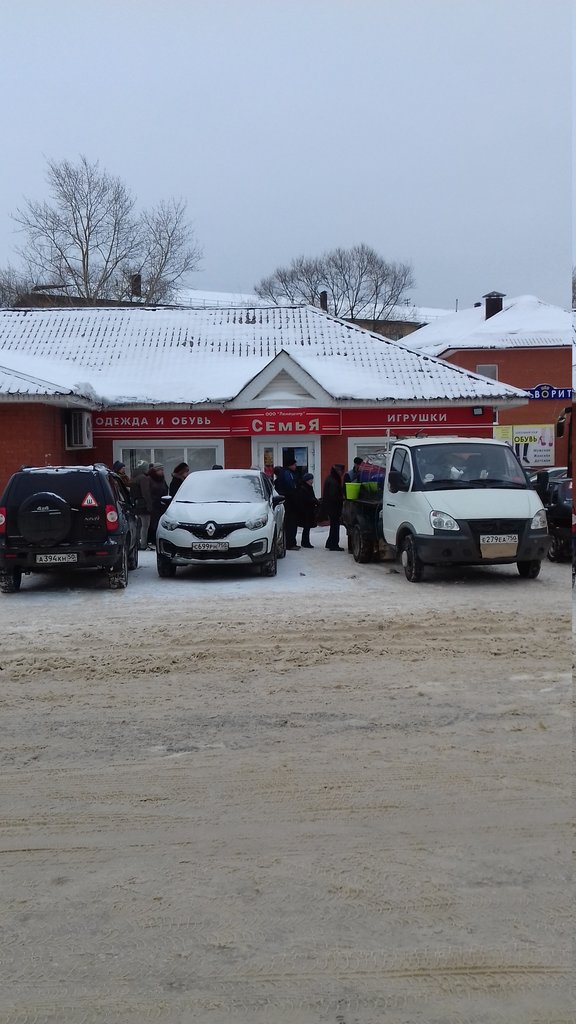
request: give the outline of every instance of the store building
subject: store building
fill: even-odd
[[[356,454],[367,456],[385,448],[391,437],[415,432],[491,436],[494,413],[526,403],[526,392],[415,351],[308,306],[187,308],[173,307],[22,309],[0,311],[0,475],[3,479],[21,465],[123,460],[131,471],[141,462],[163,462],[167,475],[180,460],[193,468],[259,466],[269,472],[291,455],[303,469],[321,478],[335,461],[350,464]]]
[[[501,292],[489,292],[474,307],[444,316],[411,334],[409,344],[418,351],[439,357],[453,364],[527,390],[530,400],[524,407],[499,408],[495,418],[494,435],[513,444],[521,458],[533,469],[567,464],[568,434],[561,438],[556,437],[556,424],[563,411],[572,401],[572,352],[574,333],[571,315],[568,311],[527,295],[508,300]]]

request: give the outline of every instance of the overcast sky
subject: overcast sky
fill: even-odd
[[[532,292],[548,302],[569,306],[572,257],[571,100],[572,0],[97,0],[3,0],[1,77],[3,157],[0,167],[0,265],[13,261],[18,237],[10,215],[25,197],[45,198],[46,158],[77,160],[80,153],[125,180],[144,206],[172,196],[184,198],[205,260],[188,282],[193,288],[249,292],[259,279],[300,255],[315,256],[333,247],[368,243],[387,259],[413,262],[416,284],[412,297],[417,304],[450,308],[468,306],[493,288],[512,296]]]

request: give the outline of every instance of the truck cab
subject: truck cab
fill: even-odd
[[[410,438],[396,443],[391,452],[383,492],[381,527],[384,540],[400,556],[407,578],[414,582],[421,579],[425,565],[516,563],[521,577],[536,578],[549,545],[545,510],[536,492],[529,486],[522,468],[509,444],[490,439],[438,438]]]

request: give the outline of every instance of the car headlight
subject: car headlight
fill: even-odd
[[[159,525],[164,529],[168,531],[173,531],[177,529],[179,524],[175,521],[164,517],[161,517]]]
[[[256,530],[265,527],[268,521],[268,515],[264,514],[252,519],[246,521],[246,527],[251,530]]]
[[[459,531],[459,526],[455,519],[447,513],[436,510],[430,511],[430,522],[434,530],[453,531]]]
[[[547,520],[546,513],[544,509],[540,509],[534,516],[531,522],[530,528],[533,530],[538,530],[547,529]]]

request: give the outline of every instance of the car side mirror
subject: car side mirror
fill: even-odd
[[[285,496],[277,494],[272,496],[272,503],[274,509],[279,505],[285,503]]]
[[[410,485],[403,478],[399,471],[391,469],[388,474],[388,487],[391,493],[395,493],[399,491],[408,491]]]
[[[170,495],[164,495],[160,497],[160,503],[163,507],[165,510],[171,504],[172,500],[172,496]]]

